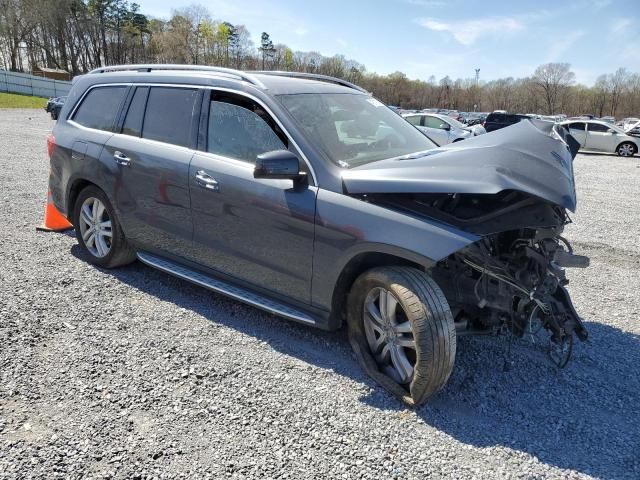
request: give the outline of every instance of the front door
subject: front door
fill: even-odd
[[[606,125],[595,123],[587,123],[587,131],[585,147],[588,150],[607,152],[613,153],[616,147],[615,143],[616,137],[611,128]]]
[[[253,179],[253,172],[256,155],[269,151],[289,148],[288,139],[269,115],[257,103],[240,95],[213,92],[209,107],[206,152],[197,152],[192,159],[189,175],[192,217],[194,226],[193,247],[197,262],[247,283],[306,303],[310,302],[315,210],[317,187],[305,185],[294,189],[292,180]]]
[[[423,116],[424,127],[429,130],[429,134],[440,146],[450,144],[452,140],[450,133],[450,126],[445,122],[441,119],[433,116],[425,115],[427,116]]]

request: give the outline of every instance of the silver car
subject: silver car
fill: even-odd
[[[424,133],[432,140],[440,146],[467,139],[486,132],[481,125],[469,127],[451,117],[445,115],[430,113],[413,113],[402,115],[406,120]]]
[[[616,153],[620,156],[632,156],[638,153],[640,147],[640,143],[639,139],[626,134],[623,130],[615,126],[602,121],[594,120],[583,120],[577,121],[573,120],[559,123],[568,129],[570,134],[580,143],[580,149],[584,150],[611,153]]]

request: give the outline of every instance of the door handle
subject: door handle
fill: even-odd
[[[215,191],[219,191],[219,185],[217,181],[207,173],[203,170],[198,170],[195,175],[196,183],[200,186],[209,190]]]
[[[131,162],[131,159],[121,152],[119,151],[115,151],[113,157],[116,162],[120,165],[125,166],[129,166]]]

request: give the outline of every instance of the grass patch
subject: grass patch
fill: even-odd
[[[0,108],[43,108],[46,104],[47,100],[43,98],[24,95],[7,93],[0,92]]]

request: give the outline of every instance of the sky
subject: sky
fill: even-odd
[[[367,70],[383,74],[400,71],[412,78],[427,80],[432,74],[438,79],[448,75],[453,79],[474,77],[476,68],[480,69],[480,80],[531,75],[538,65],[549,62],[569,62],[579,83],[591,85],[600,74],[614,72],[619,66],[640,74],[640,0],[479,0],[323,0],[319,1],[289,0],[135,0],[141,7],[142,12],[158,18],[168,18],[174,9],[200,3],[210,11],[212,18],[246,26],[257,46],[262,31],[268,32],[275,43],[284,43],[295,51],[317,51],[327,56],[342,54],[365,65]]]

